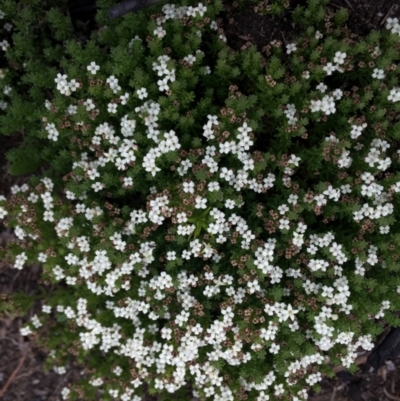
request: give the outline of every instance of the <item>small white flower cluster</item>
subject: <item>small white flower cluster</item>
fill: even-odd
[[[382,303],[380,311],[375,315],[375,319],[378,319],[383,318],[385,313],[384,312],[385,310],[390,309],[390,301],[384,300]]]
[[[33,333],[32,329],[28,326],[27,326],[20,328],[20,332],[22,336],[27,336]]]
[[[155,163],[155,159],[163,154],[180,148],[181,146],[176,135],[175,136],[175,131],[171,130],[170,132],[164,134],[165,139],[160,141],[157,147],[150,150],[145,156],[143,160],[143,167],[154,176],[157,172],[161,170],[160,168],[156,167]]]
[[[371,143],[371,148],[366,158],[364,159],[366,163],[368,163],[370,167],[375,167],[375,163],[378,163],[378,167],[381,171],[385,171],[390,166],[392,162],[388,156],[386,159],[381,159],[382,153],[386,152],[387,149],[390,148],[390,144],[386,141],[378,138],[375,138]],[[380,146],[381,152],[379,149]]]
[[[186,15],[196,17],[196,13],[198,13],[200,17],[203,17],[205,12],[207,11],[207,7],[205,6],[201,3],[199,3],[197,7],[193,7],[191,6],[187,7]]]
[[[203,127],[203,135],[207,140],[208,141],[211,139],[215,139],[215,136],[213,132],[212,127],[214,125],[219,125],[218,118],[217,116],[207,115],[207,117],[209,121]],[[215,153],[215,150],[212,152]]]
[[[38,328],[42,326],[42,324],[39,319],[37,315],[35,314],[33,317],[32,315],[31,322],[35,328]]]
[[[57,84],[57,90],[59,90],[61,94],[63,94],[66,96],[70,96],[72,92],[74,92],[78,89],[80,88],[80,84],[74,79],[72,79],[69,83],[67,80],[68,76],[65,74],[58,73],[56,78],[54,80]]]
[[[69,388],[65,387],[61,390],[61,393],[63,400],[67,400],[69,397],[71,390]]]
[[[289,104],[285,106],[287,107],[286,108],[284,112],[289,121],[288,120],[289,125],[295,125],[299,118],[295,117],[296,111],[295,105],[293,104]]]
[[[67,371],[65,366],[59,366],[61,367],[54,366],[53,369],[57,374],[62,375],[66,373]]]
[[[94,379],[88,382],[91,384],[91,385],[97,387],[102,385],[103,384],[103,380],[101,378],[98,378]]]
[[[28,198],[33,204],[41,198],[45,206],[45,221],[53,222],[58,237],[66,239],[65,271],[58,265],[52,270],[56,280],[66,279],[67,285],[76,285],[78,274],[87,288],[95,294],[113,297],[121,290],[129,290],[132,276],[137,274],[136,299],[125,297],[122,303],[106,300],[106,307],[115,317],[127,319],[135,330],[126,337],[120,326],[104,327],[90,316],[86,299],[80,298],[75,306],[57,306],[56,310],[87,330],[79,334],[83,349],[90,350],[98,346],[105,354],[112,349],[117,356],[130,358],[138,369],[138,377],[130,383],[135,389],[148,379],[148,368],[155,366],[159,375],[173,367],[173,380],[154,378],[154,386],[172,393],[184,385],[188,371],[205,395],[219,401],[230,401],[234,398],[231,389],[222,385],[222,372],[208,363],[186,363],[198,359],[200,349],[206,347],[208,361],[225,360],[229,365],[237,366],[250,361],[255,353],[264,347],[273,354],[280,354],[282,345],[276,337],[280,327],[287,325],[292,332],[300,330],[302,312],[308,310],[301,303],[294,310],[291,303],[277,302],[265,305],[262,316],[263,322],[269,317],[256,342],[250,345],[252,352],[245,352],[242,334],[236,322],[244,320],[235,307],[255,294],[259,297],[265,294],[264,278],[271,284],[280,283],[284,275],[301,281],[304,292],[322,298],[321,307],[313,325],[318,338],[313,338],[314,330],[307,330],[306,335],[320,351],[327,351],[337,344],[346,344],[349,353],[341,360],[346,367],[353,362],[356,348],[362,346],[367,349],[373,345],[367,335],[353,342],[354,333],[339,332],[334,325],[340,313],[349,314],[353,307],[348,302],[350,295],[349,282],[341,265],[348,261],[345,244],[339,244],[330,231],[322,235],[310,234],[309,242],[305,237],[306,225],[287,217],[291,205],[298,205],[299,196],[293,193],[278,207],[280,231],[297,225],[290,242],[300,251],[308,243],[306,251],[312,255],[325,246],[337,261],[333,265],[319,255],[309,259],[308,268],[319,275],[332,269],[336,278],[331,285],[325,273],[323,284],[316,279],[314,283],[297,269],[273,266],[277,239],[269,238],[265,243],[258,238],[245,219],[232,212],[233,208],[243,207],[243,199],[232,192],[223,198],[221,210],[215,207],[209,212],[207,234],[216,235],[215,241],[194,239],[180,256],[175,247],[163,250],[162,257],[168,261],[177,261],[199,258],[217,263],[225,257],[215,245],[238,240],[238,250],[256,250],[248,255],[261,277],[255,274],[238,285],[236,275],[216,275],[210,270],[206,271],[203,279],[181,267],[178,277],[150,266],[157,259],[153,254],[156,244],[152,242],[140,243],[140,250],[127,252],[128,237],[140,230],[137,225],[150,221],[153,225],[161,225],[169,218],[176,219],[177,235],[191,235],[196,225],[185,225],[192,210],[206,208],[211,202],[210,192],[226,190],[226,183],[238,192],[244,188],[260,193],[272,187],[276,177],[270,173],[265,177],[249,178],[255,167],[252,155],[248,152],[253,143],[248,119],[238,128],[237,141],[223,141],[206,147],[205,156],[192,162],[192,156],[177,163],[177,171],[183,182],[176,185],[190,203],[178,212],[163,191],[152,186],[146,211],[133,210],[123,229],[112,230],[104,239],[112,251],[96,250],[94,258],[80,253],[90,253],[91,228],[99,235],[101,224],[91,224],[92,217],[104,215],[104,210],[93,202],[93,194],[79,196],[66,190],[67,199],[81,201],[74,206],[77,214],[84,214],[88,221],[86,234],[71,238],[71,229],[77,224],[78,218],[53,216],[53,198],[47,181],[47,190],[37,195],[32,192]],[[91,192],[97,192],[104,187],[100,168],[111,162],[119,170],[125,170],[136,161],[136,141],[121,138],[110,124],[104,123],[96,128],[88,150],[95,151],[94,146],[102,145],[105,153],[96,160],[91,153],[82,153],[80,161],[74,162],[73,168],[82,167],[86,177],[75,175],[76,181],[94,182]],[[156,157],[181,148],[175,131],[160,132],[157,120],[162,106],[152,101],[147,101],[135,110],[146,126],[147,138],[153,139],[157,146],[144,155],[142,168],[154,176],[160,169],[155,166]],[[265,373],[263,382],[255,384],[238,378],[245,391],[258,390],[257,401],[269,400],[268,390],[279,397],[297,382],[292,376],[311,365],[324,363],[323,355],[317,353],[295,361],[286,361],[286,384],[273,384],[276,379],[274,372]],[[393,213],[393,205],[387,202],[387,194],[371,173],[364,172],[360,178],[365,182],[353,191],[373,199],[375,209],[366,204],[354,217],[381,217]],[[192,309],[201,299],[194,296],[198,289],[207,298],[223,293],[230,297],[229,306],[221,307],[221,316],[204,325],[187,323],[193,318]],[[153,33],[163,38],[165,31],[160,25],[169,18],[200,15],[207,9],[199,4],[198,8],[164,6],[165,17],[157,18],[158,29]],[[175,69],[168,70],[176,61],[162,55],[152,67],[162,79],[157,82],[161,91],[169,90],[167,83],[175,81]],[[331,200],[338,202],[341,194],[352,193],[349,183],[336,189],[329,183],[326,190],[314,196],[314,206],[324,206]],[[311,100],[311,112],[321,111],[328,115],[336,112],[335,101],[341,99],[343,92],[337,89],[320,100]],[[207,166],[212,177],[204,191],[199,190],[199,182],[189,169],[200,162]],[[290,178],[301,159],[292,153],[284,170],[286,176],[282,180],[286,188],[290,188]],[[374,164],[380,161],[383,172],[387,167],[373,149],[389,147],[386,141],[375,140],[366,161]],[[242,169],[219,165],[217,152],[224,155],[235,155],[243,165]],[[213,126],[219,125],[218,116],[208,115],[208,122],[203,127],[203,136],[209,141],[215,140]],[[323,68],[329,76],[336,70],[340,71],[347,53],[336,52],[333,62]],[[126,137],[134,136],[136,122],[126,115],[121,121],[121,134]],[[122,394],[112,387],[108,394],[124,401],[137,400],[130,388]],[[163,318],[172,321],[185,333],[178,340],[175,331],[166,324],[161,328],[156,320]],[[291,126],[298,122],[295,104],[287,104],[285,114]],[[65,76],[59,74],[57,84],[59,90],[66,93],[73,91]],[[374,267],[378,262],[377,247],[369,246],[367,263]],[[321,373],[315,370],[304,377],[307,384],[312,385],[321,380]],[[352,160],[344,149],[338,163],[340,168],[350,167]],[[351,125],[351,139],[358,139],[366,125]],[[115,77],[111,76],[106,80],[114,94],[121,90]],[[365,272],[363,263],[357,257],[354,272],[362,276]],[[159,330],[163,341],[148,343],[147,334],[155,335]],[[122,176],[120,180],[126,188],[135,184],[130,176]],[[83,105],[89,113],[96,105],[92,99],[86,99]],[[145,87],[135,91],[141,101],[149,96]],[[49,139],[56,140],[55,125],[48,124]],[[127,258],[114,264],[114,248]],[[304,389],[297,392],[294,401],[307,399],[307,393]],[[100,67],[93,62],[86,69],[95,75]],[[21,239],[28,234],[18,225],[15,233]],[[77,105],[70,105],[66,111],[70,116],[77,113]],[[158,311],[150,300],[166,300]],[[196,59],[192,53],[182,59],[192,65]],[[378,317],[390,306],[389,301],[383,301]],[[328,90],[322,81],[316,88],[323,94]],[[99,378],[90,381],[93,386],[102,386],[103,380]],[[129,93],[120,97],[122,106],[128,103]],[[118,377],[123,371],[118,365],[111,370]],[[297,50],[295,43],[287,46],[287,54]],[[115,113],[118,105],[109,103],[109,113]],[[41,327],[37,316],[32,319],[32,326]],[[51,306],[43,305],[43,313],[51,313]],[[340,143],[332,134],[326,141]],[[173,299],[174,309],[170,309],[166,299]],[[151,320],[153,324],[143,323],[143,314]],[[20,330],[27,335],[33,331],[28,327]],[[284,296],[291,296],[290,288],[284,288]],[[39,254],[38,259],[45,262],[47,254]],[[391,187],[400,193],[400,182]],[[63,399],[68,398],[69,390],[63,389]],[[0,218],[8,212],[0,207]],[[380,233],[389,231],[389,226],[383,226]],[[382,71],[373,72],[381,80]],[[221,347],[229,339],[233,345]],[[209,26],[218,29],[213,20]],[[240,257],[240,265],[248,259]],[[323,36],[317,31],[317,40]],[[45,107],[51,108],[49,100]],[[79,270],[76,275],[69,272]]]
[[[48,139],[55,141],[57,141],[58,140],[59,132],[56,127],[54,123],[48,123],[47,125],[46,123],[45,129],[48,133]]]
[[[107,78],[106,83],[108,84],[110,88],[113,92],[115,94],[122,89],[118,83],[118,79],[113,75],[111,75],[111,76]]]
[[[321,111],[327,115],[334,114],[336,111],[335,100],[333,96],[326,95],[320,100],[312,100],[310,101],[311,105],[310,110],[312,112],[317,112]]]
[[[43,305],[42,308],[42,312],[50,314],[51,312],[51,306],[47,305]]]
[[[338,50],[335,54],[334,60],[333,60],[336,64],[335,66],[332,62],[328,62],[323,68],[323,70],[328,74],[326,75],[331,75],[335,71],[344,72],[344,70],[339,66],[344,63],[345,59],[348,55],[339,51]]]
[[[45,207],[45,211],[43,215],[43,220],[53,222],[54,220],[54,214],[53,210],[54,206],[53,202],[53,198],[51,195],[51,189],[47,191],[40,195],[41,199],[42,198],[44,209]]]
[[[276,315],[278,318],[279,322],[283,322],[287,320],[289,317],[293,322],[296,319],[295,314],[299,312],[299,310],[294,310],[290,304],[287,305],[284,303],[275,302],[275,303],[271,305],[269,304],[265,305],[264,309],[265,313],[269,315],[270,316]]]
[[[16,256],[16,258],[14,268],[19,269],[17,270],[22,270],[26,261],[28,260],[28,258],[25,253],[26,252],[22,252],[22,253]]]
[[[263,274],[271,274],[275,273],[275,268],[268,262],[272,262],[274,258],[273,253],[274,255],[274,251],[277,241],[278,240],[270,238],[264,245],[264,248],[260,247],[256,249],[255,255],[256,259],[254,261],[255,266],[262,271]]]
[[[271,321],[269,323],[268,329],[262,328],[261,331],[260,337],[266,341],[274,341],[278,330],[278,326],[275,322]]]
[[[174,82],[175,80],[175,69],[169,70],[167,67],[167,62],[171,60],[170,56],[164,55],[163,55],[158,57],[158,61],[160,64],[155,63],[154,61],[152,65],[153,71],[157,71],[157,75],[161,77],[164,75],[165,76],[164,78],[157,81],[157,86],[158,84],[160,92],[166,91],[170,89],[168,85],[167,86],[168,81]]]
[[[29,186],[27,184],[23,184],[22,186],[15,185],[11,187],[11,190],[12,194],[16,194],[21,192],[23,193],[28,191],[29,190]],[[26,212],[26,210],[23,210],[23,212]],[[21,207],[22,209],[24,208],[22,207]]]
[[[349,368],[352,363],[354,363],[358,355],[356,351],[360,347],[361,347],[368,351],[372,350],[374,346],[371,335],[360,336],[357,341],[353,342],[352,338],[353,338],[354,332],[340,333],[337,341],[338,343],[347,344],[347,350],[348,354],[340,358],[342,363],[344,367]],[[340,336],[340,342],[338,340]]]
[[[367,123],[365,123],[361,125],[352,125],[352,129],[350,135],[352,139],[356,139],[361,135],[363,130],[367,127]]]
[[[70,217],[66,217],[68,218],[61,218],[55,227],[56,232],[59,237],[68,237],[70,228],[73,226],[73,219]]]
[[[400,37],[400,28],[399,19],[397,18],[387,18],[385,28],[391,31],[392,34],[398,34]]]

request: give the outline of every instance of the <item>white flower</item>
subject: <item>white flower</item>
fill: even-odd
[[[199,3],[197,8],[196,9],[196,10],[199,14],[202,18],[203,17],[205,12],[207,11],[207,7],[205,6],[201,3]]]
[[[293,154],[291,154],[290,159],[288,161],[289,165],[290,163],[296,165],[294,166],[299,166],[299,163],[298,163],[301,159],[301,158],[296,156]]]
[[[318,40],[322,38],[323,38],[323,34],[319,31],[317,30],[315,34],[315,38]]]
[[[344,63],[344,61],[347,56],[347,54],[346,53],[342,53],[339,51],[338,51],[335,53],[334,62],[340,65]]]
[[[297,48],[295,43],[290,43],[292,44],[288,44],[286,47],[287,51],[287,54],[291,54],[289,53],[294,52],[298,49]]]
[[[137,94],[139,98],[139,99],[143,99],[148,97],[148,94],[146,88],[142,88],[138,90],[137,89]]]
[[[95,104],[94,104],[92,99],[88,98],[90,99],[87,99],[87,100],[83,102],[83,104],[88,112],[89,111],[90,111],[94,109],[95,108]]]
[[[280,385],[275,385],[274,387],[275,391],[274,395],[278,395],[277,396],[281,395],[286,391],[283,388],[283,384],[278,384]]]
[[[385,234],[389,233],[390,229],[390,226],[386,225],[388,226],[383,226],[379,227],[380,231],[381,234]]]
[[[366,126],[366,124],[363,124],[363,126],[352,125],[352,129],[350,135],[352,139],[356,139],[361,135],[364,128],[365,128],[364,125]]]
[[[228,209],[233,209],[235,206],[235,202],[233,200],[229,199],[228,198],[225,202],[225,207],[230,208]]]
[[[187,62],[191,65],[194,65],[192,64],[196,61],[196,57],[194,55],[190,54],[190,55],[184,57],[183,60]]]
[[[327,86],[321,82],[321,83],[316,86],[316,89],[320,91],[321,93],[325,93],[326,89],[327,91]]]
[[[341,99],[343,95],[343,91],[340,89],[336,89],[332,92],[332,96],[333,96],[335,100],[339,100]]]
[[[188,182],[184,182],[183,185],[183,191],[186,193],[194,193],[194,182],[190,181]]]
[[[389,97],[388,95],[387,100],[391,101],[396,102],[400,101],[400,88],[396,88],[395,86],[390,92]]]
[[[128,100],[129,100],[129,95],[130,97],[129,93],[125,93],[125,94],[120,96],[121,103],[122,105],[126,105]]]
[[[258,396],[256,400],[257,401],[268,401],[269,399],[269,395],[265,394],[265,392],[263,391],[261,391]]]
[[[68,387],[64,387],[61,391],[61,395],[63,399],[63,400],[67,400],[71,391]]]
[[[160,26],[156,28],[153,32],[153,34],[157,36],[158,38],[162,38],[166,35],[166,31]]]
[[[217,181],[213,181],[208,183],[208,190],[211,192],[216,191],[220,189],[220,186],[218,182]]]
[[[5,207],[0,206],[0,219],[2,219],[9,213],[3,208]]]
[[[115,103],[109,103],[108,106],[108,112],[111,113],[115,114],[117,111],[117,104]]]
[[[74,79],[72,79],[68,85],[68,86],[73,92],[77,90],[80,86],[80,84]]]
[[[154,165],[150,165],[152,166],[146,166],[146,171],[151,172],[151,173],[154,177],[156,173],[157,172],[162,170]]]
[[[282,206],[281,204],[278,208],[280,214],[283,215],[287,212],[289,211],[289,207],[287,205],[283,204]]]
[[[48,138],[54,141],[57,141],[59,134],[58,130],[56,128],[54,123],[48,123],[45,128],[45,130],[49,133]]]
[[[270,352],[274,354],[277,354],[279,352],[280,346],[278,344],[272,343],[270,348],[269,349]]]
[[[165,91],[169,90],[169,86],[167,84],[168,81],[167,78],[162,79],[164,80],[158,80],[157,83],[159,87],[160,92],[161,91]]]
[[[280,225],[279,226],[280,229],[288,229],[290,228],[289,224],[289,220],[284,218],[279,220]]]
[[[297,204],[298,196],[294,194],[291,194],[288,199],[288,203],[295,205]]]
[[[104,188],[104,184],[99,182],[95,182],[97,183],[92,184],[92,189],[96,192],[97,192]]]
[[[95,62],[91,62],[90,65],[87,66],[87,70],[93,74],[94,76],[96,73],[100,68]]]
[[[68,114],[73,115],[77,113],[77,106],[73,105],[70,105],[67,110]]]
[[[286,319],[289,318],[293,321],[294,319],[295,321],[295,314],[299,312],[299,310],[293,310],[293,309],[290,303],[285,311],[285,308],[281,313],[279,320],[282,321],[288,320]]]
[[[205,198],[203,198],[199,196],[197,196],[196,199],[196,203],[195,208],[200,209],[198,208],[202,209],[206,209],[206,205],[207,199]]]
[[[255,279],[255,280],[251,282],[250,280],[247,284],[249,291],[252,295],[255,291],[260,291],[261,288],[260,287],[257,279]]]
[[[333,64],[329,62],[326,66],[323,67],[323,69],[327,74],[328,75],[332,75],[332,71],[333,73],[336,69],[336,68]]]
[[[387,18],[385,28],[389,30],[391,30],[391,29],[399,24],[399,22],[398,18],[389,18],[391,17]]]
[[[207,117],[209,121],[208,121],[207,125],[211,126],[212,125],[217,125],[219,124],[218,119],[218,117],[214,115],[207,115]]]
[[[378,79],[384,79],[385,77],[384,70],[376,68],[373,71],[372,77]]]
[[[238,128],[238,131],[242,134],[246,134],[251,132],[252,130],[252,128],[248,126],[246,122],[244,122],[242,126],[243,127]]]
[[[3,51],[7,51],[7,50],[10,46],[9,42],[8,41],[4,39],[4,41],[3,39],[0,43],[0,47],[1,47]]]
[[[12,91],[12,88],[8,85],[6,85],[3,90],[3,93],[7,95]]]

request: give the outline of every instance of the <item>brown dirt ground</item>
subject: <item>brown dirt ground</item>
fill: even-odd
[[[61,400],[60,392],[63,387],[78,379],[80,371],[72,362],[66,375],[59,375],[53,371],[46,374],[43,370],[46,353],[39,349],[32,340],[21,336],[19,329],[40,307],[40,299],[26,316],[4,316],[0,318],[0,400],[5,401],[56,401]],[[224,10],[221,14],[220,26],[225,30],[228,45],[236,51],[248,42],[256,45],[259,51],[273,40],[280,40],[287,43],[296,36],[296,27],[291,24],[287,14],[278,19],[260,15],[255,11],[253,6],[241,10],[226,0]],[[331,379],[326,378],[320,383],[321,389],[319,394],[310,394],[310,401],[346,401],[350,400],[369,401],[400,400],[400,359],[397,355],[393,361],[388,361],[376,372],[366,374],[356,373],[351,380],[358,383],[353,387],[338,376]],[[381,29],[388,17],[400,17],[400,1],[364,0],[333,0],[330,4],[334,10],[340,7],[346,7],[350,13],[348,25],[354,33],[364,37],[371,29]],[[34,296],[38,294],[41,267],[37,265],[18,271],[8,266],[0,266],[0,294],[9,294],[18,290]],[[9,195],[11,186],[25,182],[27,177],[12,177],[7,174],[7,163],[4,155],[9,149],[20,144],[21,134],[16,134],[13,138],[2,137],[0,152],[0,195]],[[0,224],[0,246],[13,239],[12,233]],[[145,401],[153,400],[156,398],[148,396]]]

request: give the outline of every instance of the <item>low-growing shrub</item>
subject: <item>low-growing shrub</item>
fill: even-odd
[[[226,45],[226,37],[215,21],[222,8],[222,2],[161,4],[107,23],[106,14],[110,1],[101,1],[97,19],[102,27],[84,44],[68,39],[56,73],[50,70],[45,86],[55,86],[43,104],[33,105],[36,113],[40,111],[41,129],[30,133],[33,142],[51,162],[44,176],[33,175],[29,184],[12,187],[12,197],[0,200],[0,216],[19,238],[0,253],[18,270],[30,263],[43,262],[44,301],[41,312],[20,330],[50,351],[48,365],[63,374],[71,353],[85,367],[83,380],[63,390],[63,399],[91,398],[97,389],[103,389],[102,399],[139,400],[145,383],[151,394],[160,393],[187,400],[186,385],[201,399],[230,400],[306,399],[309,389],[317,389],[323,374],[333,376],[333,365],[342,364],[354,373],[357,348],[371,349],[382,327],[377,320],[398,326],[400,280],[398,259],[400,174],[396,173],[400,155],[399,21],[389,18],[382,32],[373,31],[367,38],[356,38],[344,24],[347,16],[342,9],[333,14],[322,1],[313,0],[293,11],[293,21],[305,30],[292,44],[275,41],[259,52],[254,46],[235,52]],[[3,73],[1,88],[12,104],[14,90]],[[12,296],[13,305],[27,309],[31,302],[22,294]],[[2,121],[10,117],[5,107]]]

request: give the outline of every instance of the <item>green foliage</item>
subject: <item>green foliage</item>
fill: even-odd
[[[175,4],[176,17],[157,20],[161,15],[175,13],[163,2],[111,22],[106,15],[112,0],[99,0],[96,20],[100,27],[85,42],[72,28],[64,1],[3,2],[4,20],[13,24],[13,35],[2,32],[11,46],[6,49],[0,83],[0,132],[4,135],[22,134],[23,144],[7,153],[10,175],[33,174],[28,185],[14,187],[11,199],[0,198],[0,216],[19,238],[0,253],[17,270],[30,263],[43,263],[41,298],[46,307],[21,329],[24,336],[34,332],[51,351],[49,366],[66,366],[71,349],[87,372],[70,390],[70,400],[83,393],[92,400],[98,385],[106,399],[140,397],[144,387],[161,400],[218,397],[235,401],[243,398],[241,387],[247,389],[248,401],[260,399],[260,383],[271,400],[280,384],[284,396],[306,399],[301,390],[319,378],[308,372],[302,379],[290,370],[299,363],[329,376],[333,369],[324,362],[326,357],[354,372],[357,367],[349,354],[360,345],[369,349],[382,329],[376,319],[398,327],[400,277],[398,259],[399,182],[397,142],[399,137],[398,66],[400,59],[398,34],[374,31],[356,43],[341,28],[349,16],[344,8],[327,15],[327,0],[310,0],[295,9],[290,18],[302,31],[293,43],[275,44],[262,68],[263,55],[253,46],[235,53],[229,47],[214,21],[224,6],[221,1],[209,2],[203,15],[187,15],[184,24],[178,16],[199,5],[190,0]],[[36,299],[17,293],[0,305],[1,314],[27,312]],[[288,7],[285,1],[277,0],[261,11],[277,17]],[[326,31],[325,18],[332,20],[332,35]],[[186,380],[195,391],[192,395],[183,384]],[[298,377],[294,386],[288,384],[289,376]],[[259,4],[242,0],[239,7]],[[328,62],[336,67],[328,77]],[[91,62],[100,68],[91,73]]]

